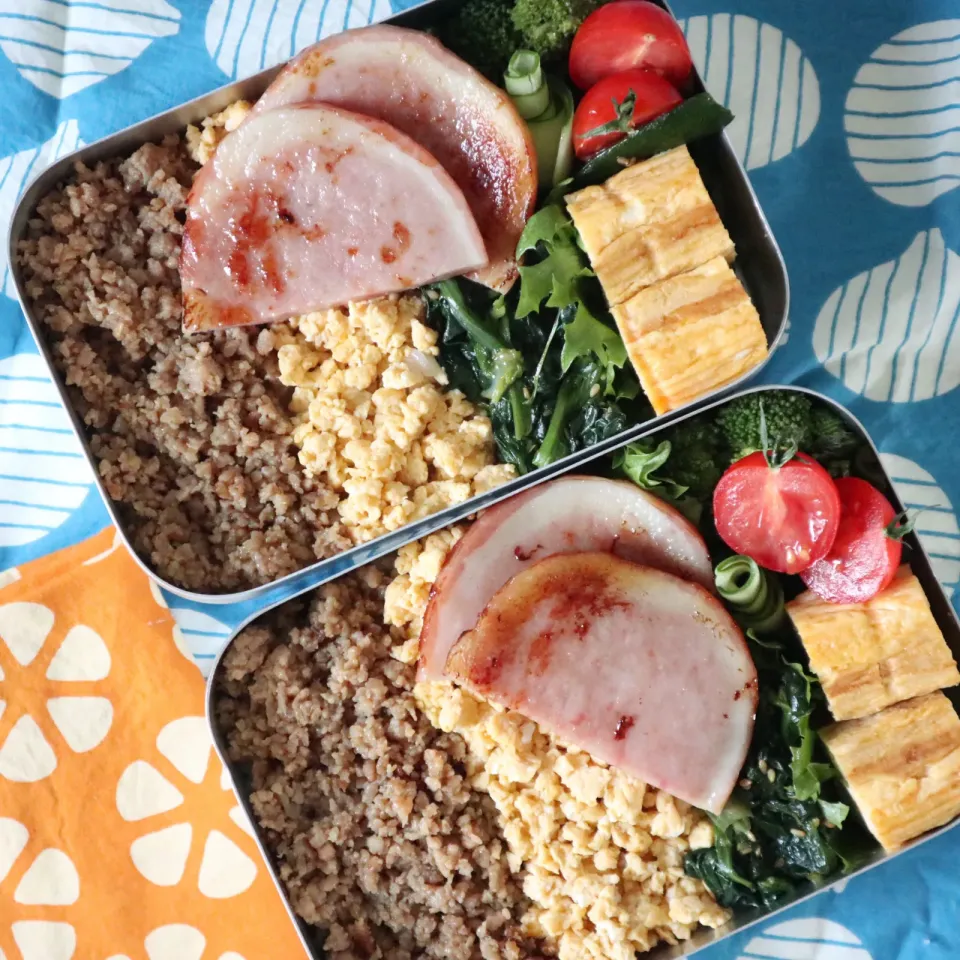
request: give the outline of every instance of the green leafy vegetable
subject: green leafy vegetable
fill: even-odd
[[[446,280],[435,285],[434,289],[444,304],[448,317],[460,325],[474,344],[476,351],[477,367],[484,380],[483,396],[495,403],[501,399],[510,387],[523,374],[524,366],[522,354],[517,350],[510,348],[499,335],[490,329],[490,325],[467,304],[461,288],[455,280]]]
[[[567,370],[576,358],[593,354],[598,358],[606,371],[623,367],[627,361],[627,353],[625,345],[619,333],[594,316],[581,302],[577,306],[574,319],[564,327],[564,343],[561,359],[563,369]]]
[[[641,487],[655,493],[673,504],[694,523],[699,523],[704,507],[711,499],[713,490],[727,465],[726,453],[710,419],[699,417],[683,421],[668,431],[666,441],[639,440],[618,452],[614,459],[614,468],[622,472]]]
[[[816,760],[816,738],[811,726],[811,717],[823,702],[818,682],[798,664],[788,659],[782,643],[776,640],[759,641],[750,631],[747,635],[759,677],[759,701],[754,735],[739,785],[721,815],[714,818],[715,846],[689,853],[685,860],[686,873],[701,878],[721,904],[734,907],[771,909],[800,890],[804,883],[818,884],[851,866],[854,862],[853,848],[864,838],[847,821],[849,808],[841,796],[842,787],[830,762]]]
[[[668,478],[657,475],[657,471],[665,465],[671,454],[671,445],[669,441],[663,441],[655,445],[650,441],[641,440],[617,451],[613,459],[613,468],[623,473],[639,487],[656,493],[670,500],[677,500],[687,493],[688,488]]]
[[[718,592],[743,628],[753,630],[757,633],[766,633],[778,629],[784,622],[785,614],[783,590],[779,579],[774,573],[764,570],[750,557],[734,555],[720,562],[715,569],[715,582]]]
[[[578,357],[564,374],[543,440],[533,459],[534,466],[541,467],[553,462],[584,446],[590,445],[619,432],[626,427],[626,418],[614,401],[604,399],[600,396],[604,367],[593,358]]]
[[[426,295],[427,319],[441,333],[439,358],[451,385],[488,410],[500,461],[513,464],[521,474],[621,432],[629,423],[622,403],[629,403],[639,389],[635,379],[623,370],[616,370],[610,387],[609,365],[591,353],[578,358],[565,369],[562,365],[563,331],[575,316],[577,305],[518,316],[514,306],[516,295],[492,300],[489,292],[472,283],[453,280],[435,285]]]
[[[720,435],[711,421],[702,417],[682,421],[670,431],[672,449],[670,469],[675,481],[687,487],[691,496],[702,502],[709,501],[712,497],[713,490],[728,465],[727,453]]]
[[[523,46],[536,51],[545,58],[556,57],[566,53],[569,43],[587,15],[602,4],[603,0],[516,0],[512,11],[513,24],[523,37]]]
[[[819,804],[826,821],[835,827],[841,827],[845,821],[850,811],[849,805],[841,802],[830,802],[820,799]]]
[[[579,246],[576,228],[564,209],[552,203],[539,211],[527,222],[518,244],[517,255],[528,260],[520,268],[520,293],[517,309],[518,318],[541,311],[543,307],[561,310],[563,342],[560,365],[565,373],[578,358],[594,357],[602,367],[602,388],[605,395],[613,395],[616,375],[627,364],[627,350],[617,330],[599,316],[593,304],[604,303],[595,276]],[[631,370],[630,379],[636,381]]]

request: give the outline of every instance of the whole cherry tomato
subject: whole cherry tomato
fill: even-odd
[[[644,68],[661,75],[679,88],[685,84],[692,72],[692,58],[682,31],[671,15],[658,5],[647,0],[618,0],[600,7],[587,17],[573,38],[569,58],[569,72],[572,82],[582,90],[586,90],[605,77],[632,68]]]
[[[624,137],[632,130],[671,110],[682,102],[682,97],[673,85],[662,77],[647,70],[631,69],[606,77],[590,88],[576,108],[573,121],[573,143],[578,159],[585,160]]]

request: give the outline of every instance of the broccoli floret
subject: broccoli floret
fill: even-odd
[[[772,391],[763,393],[756,393],[735,399],[721,409],[717,416],[716,422],[729,448],[733,462],[762,448],[760,421],[761,403],[766,421],[768,442],[782,446],[794,442],[801,451],[808,451],[812,436],[812,419],[813,405],[810,399],[803,394],[784,391]]]
[[[512,0],[466,0],[456,11],[438,27],[437,32],[440,40],[450,49],[498,85],[502,85],[504,72],[512,54],[523,45],[521,34],[515,27],[512,19],[513,5]]]
[[[671,452],[667,466],[667,471],[674,482],[688,488],[689,495],[703,502],[710,498],[714,488],[728,465],[723,444],[715,428],[703,420],[697,419],[680,423],[670,432]]]
[[[853,459],[862,444],[861,438],[849,428],[844,420],[829,408],[823,407],[815,407],[812,414],[810,447],[807,452],[814,456],[834,478],[849,476],[853,469]]]
[[[601,5],[604,0],[516,0],[513,9],[513,24],[522,36],[522,46],[537,52],[546,59],[564,54],[573,36],[588,14]]]
[[[852,431],[841,417],[827,407],[817,407],[812,411],[811,428],[810,453],[820,459],[849,459],[860,445],[861,441],[857,434]]]

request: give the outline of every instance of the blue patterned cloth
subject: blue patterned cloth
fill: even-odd
[[[793,289],[789,337],[763,373],[766,382],[799,383],[825,392],[845,403],[870,429],[906,504],[925,508],[917,525],[946,591],[952,595],[960,581],[960,533],[953,504],[960,504],[960,472],[954,445],[960,426],[960,207],[960,23],[955,2],[870,0],[786,2],[780,0],[677,0],[677,8],[707,87],[737,114],[729,134],[751,177],[787,261]],[[391,14],[387,0],[0,0],[0,225],[4,226],[24,185],[41,167],[78,146],[280,60],[320,36]],[[946,960],[960,956],[958,830],[778,917],[707,951],[704,957],[798,960]],[[0,571],[79,540],[102,528],[108,521],[14,298],[4,251],[0,256]],[[169,598],[198,662],[208,664],[236,624],[250,615],[252,605],[207,607]]]

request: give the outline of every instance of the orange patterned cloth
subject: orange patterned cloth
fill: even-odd
[[[204,716],[204,681],[189,655],[178,647],[174,621],[161,596],[120,544],[111,528],[80,544],[0,575],[0,958],[26,960],[302,960],[304,951],[255,846],[248,822],[213,751]]]

